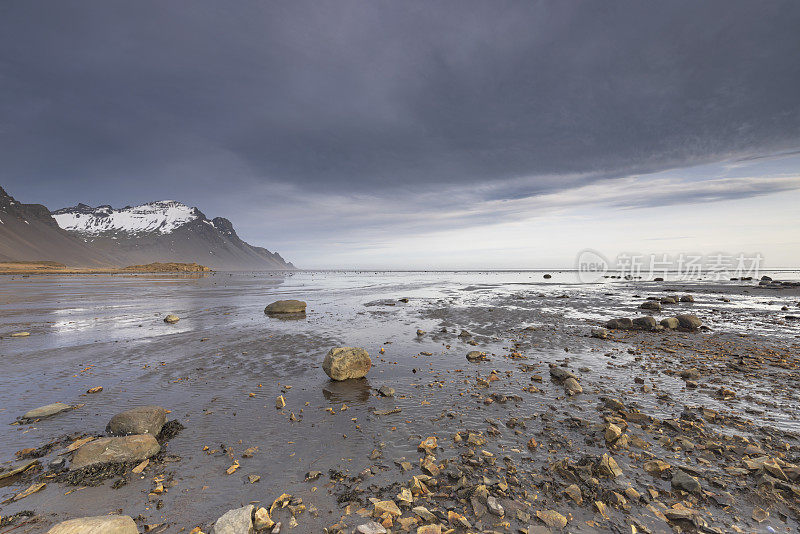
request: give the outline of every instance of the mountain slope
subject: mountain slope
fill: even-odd
[[[110,267],[117,264],[115,259],[95,249],[59,227],[45,206],[37,204],[23,204],[18,202],[0,186],[0,261],[37,261],[46,260],[57,261],[71,266]]]
[[[240,239],[229,220],[222,218],[207,219],[199,210],[174,201],[158,201],[138,206],[115,209],[109,206],[90,207],[84,204],[55,211],[53,217],[60,227],[83,240],[98,252],[120,259],[121,264],[135,264],[155,262],[196,262],[218,270],[281,270],[294,269],[293,265],[284,261],[280,255],[259,247],[252,246]]]

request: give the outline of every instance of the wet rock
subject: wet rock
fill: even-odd
[[[374,510],[373,515],[376,517],[380,517],[387,513],[392,517],[399,517],[402,513],[398,506],[394,502],[390,500],[386,500],[374,503]]]
[[[657,322],[655,318],[651,316],[644,316],[633,319],[633,324],[634,328],[638,329],[647,330],[652,330],[656,328]]]
[[[394,397],[395,395],[395,389],[384,385],[379,388],[378,391],[379,394],[384,397]]]
[[[173,314],[169,314],[164,318],[164,322],[169,324],[173,324],[177,323],[180,319],[177,315]]]
[[[702,326],[702,321],[698,317],[693,315],[684,314],[676,316],[679,322],[681,328],[684,328],[690,330],[695,330]]]
[[[541,510],[536,512],[536,517],[539,519],[549,527],[563,529],[567,523],[567,518],[554,510]]]
[[[661,304],[657,301],[646,301],[639,306],[640,309],[643,309],[655,311],[660,311],[661,309]]]
[[[678,328],[680,324],[678,319],[674,317],[669,318],[665,318],[660,321],[660,325],[667,329],[673,330]]]
[[[486,359],[485,354],[484,352],[478,351],[471,351],[467,353],[466,358],[469,361],[474,362],[484,360]]]
[[[57,524],[48,530],[47,534],[138,534],[138,529],[132,518],[128,516],[116,515],[101,516],[78,518],[65,521]]]
[[[551,279],[552,277],[552,275],[548,274],[544,274],[543,277],[545,279]]]
[[[562,367],[554,365],[551,365],[549,371],[551,376],[554,380],[558,382],[562,382],[570,378],[577,378],[572,372]]]
[[[418,450],[425,451],[429,453],[436,449],[438,446],[437,437],[432,436],[423,440],[418,446]]]
[[[601,339],[606,339],[608,336],[608,331],[604,328],[595,328],[597,329],[592,329],[591,333],[591,337]]]
[[[353,530],[353,534],[385,534],[388,532],[385,527],[378,523],[374,521],[370,521],[370,522],[360,525]]]
[[[607,454],[603,454],[598,464],[597,469],[598,475],[613,478],[620,476],[622,472],[614,458]]]
[[[323,363],[323,369],[330,378],[338,381],[365,377],[371,367],[372,363],[367,351],[362,348],[350,347],[337,347],[331,349],[327,354]]]
[[[113,462],[115,463],[141,461],[149,458],[160,452],[160,447],[154,436],[150,434],[132,435],[121,437],[101,438],[84,444],[76,451],[70,466],[74,469],[96,464]]]
[[[275,523],[270,517],[267,508],[261,507],[256,510],[253,516],[253,525],[256,531],[268,529],[274,527]]]
[[[582,493],[579,486],[576,484],[571,484],[565,488],[564,493],[570,498],[578,505],[581,505],[583,500]]]
[[[575,377],[571,377],[564,380],[563,385],[565,390],[568,394],[573,395],[578,394],[583,392],[583,389]]]
[[[52,416],[65,411],[72,409],[72,406],[61,402],[57,402],[40,407],[29,411],[22,416],[22,419],[29,420],[38,419]]]
[[[604,403],[605,407],[611,410],[618,411],[623,411],[627,409],[624,404],[619,400],[615,398],[605,398]]]
[[[686,491],[692,493],[701,493],[701,485],[698,478],[692,476],[680,469],[677,469],[673,475],[671,482],[672,488],[674,489]]]
[[[693,296],[689,294],[687,294],[680,297],[680,302],[695,302],[695,300]]]
[[[268,305],[264,310],[266,314],[304,314],[306,310],[306,302],[298,300],[279,300]]]
[[[620,318],[618,319],[613,319],[608,321],[605,326],[608,329],[628,330],[633,328],[633,321],[628,318]]]
[[[251,505],[240,508],[231,510],[227,512],[217,520],[211,530],[211,534],[252,534],[254,531],[253,521],[252,520],[255,506]]]
[[[695,368],[691,368],[689,369],[685,369],[680,371],[679,375],[681,379],[688,380],[692,380],[696,381],[701,378],[701,374],[699,370]]]
[[[106,428],[107,433],[114,436],[120,436],[136,434],[148,434],[157,435],[166,423],[166,411],[163,407],[157,406],[141,406],[115,415],[109,422]]]
[[[612,443],[618,439],[622,434],[622,429],[618,426],[610,422],[606,427],[604,434],[605,439],[607,443]]]
[[[423,506],[417,506],[412,509],[412,512],[418,516],[424,521],[432,521],[436,520],[436,516],[425,507]]]
[[[486,505],[490,513],[497,516],[502,517],[505,512],[503,507],[502,507],[494,496],[488,496],[487,499]]]

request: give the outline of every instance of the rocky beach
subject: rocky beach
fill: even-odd
[[[609,279],[582,285],[571,272],[301,272],[3,277],[0,281],[0,355],[3,359],[0,452],[0,533],[133,532],[239,533],[260,532],[396,533],[697,532],[795,532],[800,521],[800,401],[797,370],[800,359],[800,292],[798,272],[767,273],[775,280],[640,281]]]

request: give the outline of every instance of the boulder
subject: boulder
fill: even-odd
[[[688,294],[681,296],[680,301],[681,302],[694,302],[694,298],[692,295]]]
[[[169,314],[164,318],[164,322],[169,324],[173,324],[177,323],[180,319],[177,315],[173,314]]]
[[[697,316],[685,314],[676,316],[676,318],[679,322],[680,327],[690,330],[695,330],[702,325],[702,322]]]
[[[660,311],[661,309],[661,304],[657,301],[652,300],[648,300],[640,305],[639,307],[640,309],[644,309],[656,311]]]
[[[22,416],[22,419],[27,419],[29,420],[47,417],[72,409],[72,406],[59,402],[54,403],[30,410]]]
[[[635,328],[645,330],[651,330],[656,328],[657,322],[654,317],[650,316],[645,316],[633,319],[633,324]]]
[[[619,319],[611,319],[606,323],[605,328],[610,329],[616,329],[625,330],[633,328],[633,323],[631,319],[627,318],[621,318]]]
[[[680,323],[678,319],[674,317],[669,318],[665,318],[660,321],[660,325],[667,329],[677,329]]]
[[[252,534],[254,530],[252,519],[255,507],[251,504],[241,508],[231,510],[227,512],[217,520],[211,530],[211,534]]]
[[[106,428],[107,433],[114,436],[121,436],[135,434],[148,434],[157,435],[167,421],[165,409],[159,406],[141,406],[115,415],[109,422]]]
[[[76,451],[70,466],[74,469],[96,464],[141,461],[149,458],[160,452],[160,446],[154,437],[148,433],[144,435],[134,435],[119,437],[102,438],[91,441],[83,445]]]
[[[306,302],[298,300],[279,300],[268,305],[265,309],[265,313],[270,314],[301,314],[306,312]]]
[[[678,303],[678,299],[679,298],[670,296],[671,297],[663,297],[660,299],[660,303],[663,304],[674,304]]]
[[[361,378],[365,377],[371,367],[371,360],[367,351],[362,348],[350,347],[338,347],[330,349],[326,356],[323,363],[323,369],[330,378],[338,381],[356,378]]]
[[[47,534],[138,534],[138,529],[132,518],[128,516],[116,515],[101,516],[78,518],[65,521],[57,524],[48,530]]]

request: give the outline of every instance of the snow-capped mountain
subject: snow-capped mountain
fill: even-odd
[[[117,209],[107,205],[93,207],[83,204],[54,211],[52,215],[59,227],[104,253],[121,259],[123,264],[142,264],[156,261],[167,262],[196,262],[216,270],[276,270],[295,269],[292,264],[284,261],[279,254],[250,245],[239,238],[229,220],[219,217],[210,220],[198,209],[175,201],[163,200],[132,207]]]
[[[17,201],[0,187],[0,261],[38,261],[47,260],[56,261],[73,266],[100,267],[111,267],[117,265],[117,260],[97,250],[82,240],[60,228],[45,206],[38,204],[24,204]]]
[[[55,211],[53,215],[59,226],[67,231],[76,232],[84,236],[90,235],[95,236],[107,233],[114,233],[121,232],[132,235],[143,233],[158,232],[162,234],[167,234],[202,215],[197,209],[175,201],[167,200],[154,202],[133,207],[129,206],[118,210],[106,205],[93,208],[84,204]]]

